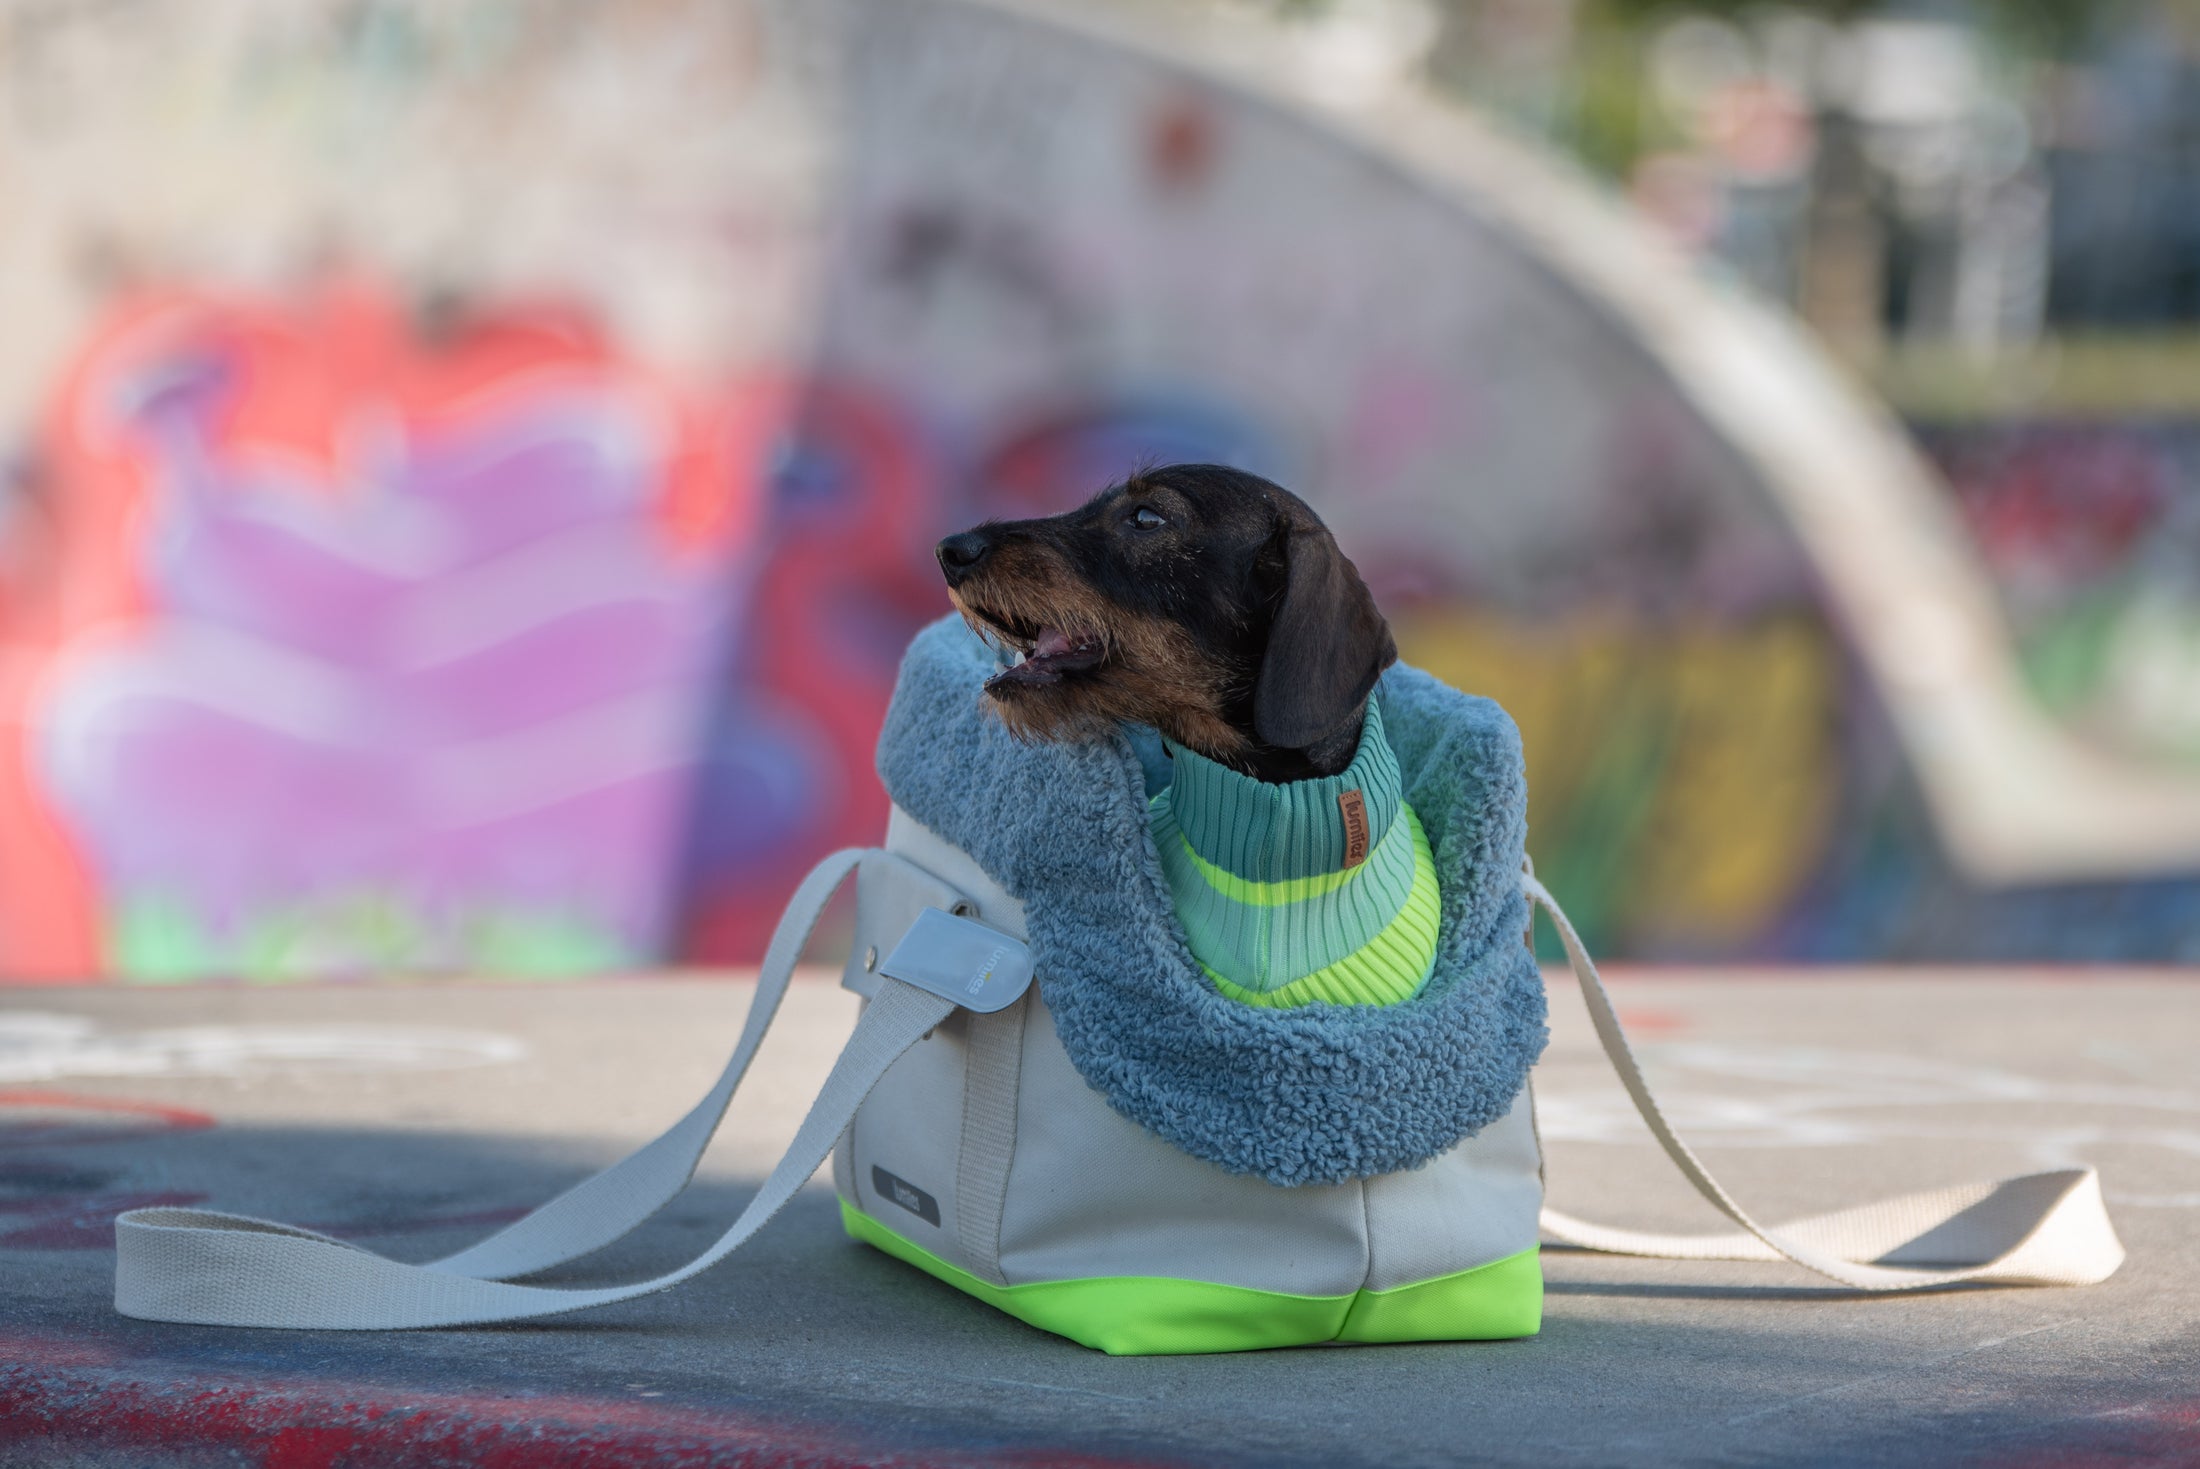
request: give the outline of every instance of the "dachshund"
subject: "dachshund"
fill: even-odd
[[[1220,465],[1184,464],[1142,470],[1064,515],[987,523],[940,540],[935,552],[956,608],[973,629],[1015,658],[984,686],[991,708],[1017,737],[1042,742],[1096,737],[1121,720],[1149,725],[1180,745],[1264,782],[1286,782],[1337,774],[1356,754],[1366,699],[1397,651],[1389,628],[1354,566],[1312,509],[1290,492],[1259,476]]]

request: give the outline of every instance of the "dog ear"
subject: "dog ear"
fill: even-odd
[[[1351,561],[1341,551],[1330,532],[1310,515],[1289,518],[1278,532],[1286,582],[1258,672],[1253,704],[1254,733],[1266,744],[1281,749],[1307,750],[1351,732],[1345,728],[1397,654],[1391,632]]]

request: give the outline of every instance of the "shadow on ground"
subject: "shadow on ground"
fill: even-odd
[[[934,1459],[1292,1465],[1488,1463],[2005,1463],[2029,1456],[2200,1454],[2200,1347],[2187,1316],[2147,1316],[2150,1271],[2143,1248],[2126,1274],[2092,1292],[1972,1291],[1898,1302],[1796,1288],[1779,1267],[1707,1267],[1553,1254],[1545,1333],[1529,1342],[1282,1351],[1220,1358],[1109,1359],[1028,1328],[842,1237],[830,1193],[814,1186],[732,1260],[673,1291],[544,1323],[399,1334],[302,1333],[184,1327],[124,1320],[111,1311],[111,1213],[146,1201],[195,1202],[327,1228],[402,1259],[446,1254],[609,1160],[609,1153],[461,1133],[229,1127],[41,1144],[20,1135],[0,1155],[0,1280],[18,1440],[69,1396],[73,1436],[91,1452],[152,1434],[178,1453],[193,1441],[192,1402],[264,1394],[366,1411],[439,1402],[521,1426],[533,1415],[702,1435],[798,1440],[814,1462],[865,1461],[894,1453]],[[574,1284],[636,1278],[703,1250],[736,1215],[749,1186],[707,1175],[635,1236],[544,1280]],[[131,1413],[102,1428],[100,1382],[132,1388]],[[145,1417],[174,1402],[165,1430]]]

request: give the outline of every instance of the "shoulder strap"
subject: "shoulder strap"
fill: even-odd
[[[791,1144],[739,1218],[709,1249],[682,1267],[643,1282],[599,1288],[537,1287],[508,1282],[595,1250],[626,1234],[684,1188],[775,1015],[797,959],[830,895],[871,852],[852,848],[826,858],[803,880],[774,933],[740,1042],[711,1093],[660,1138],[473,1247],[427,1265],[404,1265],[316,1232],[242,1216],[165,1207],[132,1211],[117,1218],[116,1310],[136,1318],[205,1324],[322,1329],[381,1329],[445,1326],[540,1317],[615,1302],[667,1288],[710,1267],[752,1237],[816,1171],[886,1068],[953,1010],[952,1003],[884,976]],[[2081,1285],[2107,1278],[2123,1260],[2092,1169],[2069,1170],[1913,1195],[1766,1229],[1738,1207],[1666,1124],[1629,1049],[1593,963],[1553,898],[1531,874],[1523,883],[1557,926],[1606,1052],[1649,1127],[1684,1175],[1745,1233],[1716,1236],[1664,1236],[1597,1226],[1545,1209],[1542,1227],[1558,1240],[1605,1252],[1694,1259],[1788,1259],[1844,1284],[1870,1291],[1928,1288],[1969,1280]]]
[[[803,880],[777,925],[736,1052],[709,1094],[662,1136],[469,1249],[425,1265],[402,1264],[313,1231],[242,1216],[167,1207],[133,1210],[117,1218],[116,1309],[139,1319],[222,1325],[351,1330],[446,1326],[539,1317],[619,1301],[666,1288],[705,1270],[756,1234],[818,1169],[874,1084],[900,1055],[953,1011],[953,1003],[883,976],[793,1141],[738,1219],[708,1250],[680,1268],[643,1282],[600,1288],[554,1288],[506,1283],[595,1250],[626,1234],[684,1189],[778,1010],[794,967],[828,899],[865,858],[897,863],[890,854],[850,848],[827,857]]]
[[[1545,1208],[1540,1219],[1545,1232],[1561,1242],[1603,1252],[1677,1259],[1788,1260],[1857,1290],[1879,1292],[1934,1288],[1971,1280],[2017,1284],[2080,1285],[2103,1281],[2120,1266],[2125,1254],[2108,1219],[2096,1171],[2090,1168],[2055,1171],[1918,1193],[1770,1227],[1760,1225],[1741,1209],[1667,1124],[1630,1049],[1593,962],[1557,902],[1531,872],[1523,877],[1524,890],[1546,912],[1561,938],[1603,1048],[1649,1129],[1685,1178],[1743,1232],[1718,1235],[1658,1235],[1597,1225]]]

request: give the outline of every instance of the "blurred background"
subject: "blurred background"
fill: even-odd
[[[2177,0],[1754,4],[1560,0],[1297,0],[1269,5],[799,0],[0,0],[0,979],[153,983],[457,972],[547,976],[752,961],[807,864],[884,826],[870,750],[905,640],[946,608],[930,545],[982,516],[1063,509],[1143,459],[1233,461],[1297,488],[1325,514],[1391,614],[1405,658],[1510,708],[1527,740],[1536,863],[1603,951],[1644,960],[2192,961],[2200,948],[2200,5]]]

